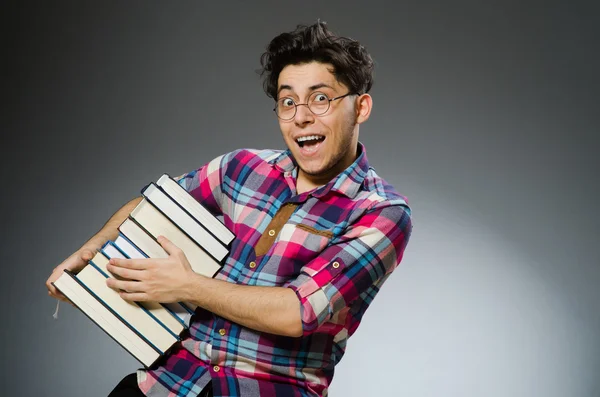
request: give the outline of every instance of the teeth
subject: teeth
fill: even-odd
[[[297,139],[297,142],[304,142],[310,140],[318,140],[322,138],[321,136],[313,135],[311,136],[301,137]]]

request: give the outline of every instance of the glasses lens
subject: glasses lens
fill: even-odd
[[[324,114],[329,109],[330,103],[329,97],[325,93],[314,92],[309,98],[308,102],[308,106],[313,113],[317,115]]]
[[[296,109],[296,106],[292,98],[282,98],[277,101],[276,112],[281,119],[288,120],[294,117]]]

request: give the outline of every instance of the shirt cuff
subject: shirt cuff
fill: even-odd
[[[287,286],[295,292],[299,299],[300,305],[303,334],[305,336],[314,332],[326,321],[332,317],[333,313],[332,295],[336,293],[334,288],[332,282],[346,267],[344,262],[339,257],[332,260],[324,261],[317,269],[313,266],[304,268],[300,275]]]

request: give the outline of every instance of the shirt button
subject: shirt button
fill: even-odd
[[[249,267],[253,269],[254,268],[256,267],[256,263],[253,261],[252,260],[249,264]]]
[[[213,367],[213,369],[215,372],[219,372],[220,371],[220,367],[216,365]]]
[[[275,230],[272,229],[268,231],[268,235],[272,237],[275,235]]]
[[[222,336],[224,336],[226,334],[226,330],[223,328],[219,330],[218,333]]]
[[[339,262],[335,261],[337,262],[333,262],[332,266],[334,267],[332,268],[337,268],[335,269],[339,268],[340,265]]]

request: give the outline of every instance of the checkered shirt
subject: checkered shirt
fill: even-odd
[[[412,231],[411,214],[406,198],[400,195],[369,166],[364,146],[359,142],[359,156],[348,168],[328,183],[311,191],[297,194],[296,189],[297,166],[289,151],[242,149],[220,156],[199,169],[175,178],[187,191],[215,215],[221,216],[225,225],[237,235],[224,265],[215,278],[238,284],[291,288],[298,297],[303,329],[302,337],[289,337],[256,331],[198,308],[190,327],[190,334],[156,370],[138,370],[138,384],[147,396],[196,396],[211,379],[214,396],[325,396],[334,374],[334,368],[344,354],[348,338],[355,332],[365,312],[384,282],[400,262]]]

